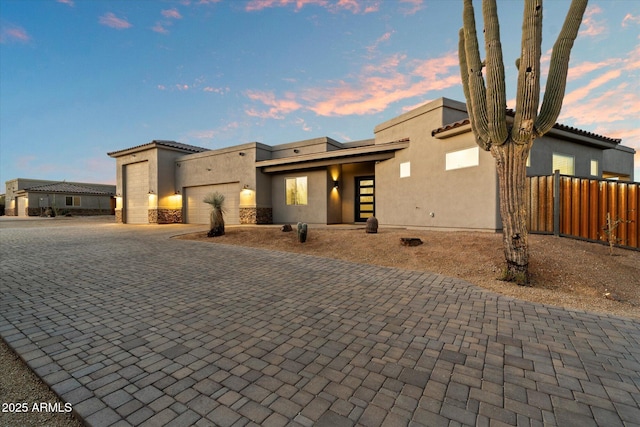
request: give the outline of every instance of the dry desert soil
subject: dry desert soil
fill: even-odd
[[[587,310],[640,319],[640,252],[616,247],[610,256],[609,246],[564,238],[542,235],[529,235],[531,287],[523,287],[498,280],[504,264],[500,234],[471,232],[447,232],[394,229],[379,229],[377,234],[366,234],[363,227],[310,228],[306,243],[297,243],[296,232],[282,232],[279,227],[228,227],[225,236],[207,238],[206,231],[176,237],[200,241],[204,244],[224,244],[241,245],[336,258],[353,262],[432,272],[462,279],[494,292],[530,301],[580,310]],[[0,394],[2,402],[58,402],[57,398],[0,339],[0,365],[3,371],[0,377]],[[75,427],[83,425],[69,414],[34,413],[22,414],[0,414],[0,426],[32,426]],[[424,244],[413,247],[402,246],[399,239],[404,237],[420,238]]]

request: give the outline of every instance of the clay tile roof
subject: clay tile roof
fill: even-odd
[[[622,140],[621,139],[613,138],[597,134],[573,127],[557,123],[552,127],[555,129],[561,130],[584,136],[615,144],[619,144]],[[467,118],[443,126],[432,131],[432,136],[453,129],[470,124],[470,120]],[[507,109],[507,115],[514,117],[515,111],[511,109]]]
[[[46,184],[27,188],[24,190],[29,191],[40,192],[57,193],[97,195],[111,195],[111,193],[94,188],[89,187],[65,182],[58,182],[60,183]]]

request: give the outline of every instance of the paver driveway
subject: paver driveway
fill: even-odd
[[[130,226],[71,221],[64,227],[12,228],[6,223],[1,230],[1,289],[0,334],[89,425],[221,425],[306,426],[449,425],[569,425],[590,426],[640,425],[640,323],[627,319],[561,309],[503,297],[458,280],[433,274],[362,265],[303,255],[171,239],[170,235],[194,230],[188,226]]]

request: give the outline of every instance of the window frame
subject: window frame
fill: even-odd
[[[285,206],[304,206],[308,205],[308,176],[299,176],[297,177],[285,177],[285,183],[284,187],[285,193]],[[288,194],[291,190],[294,191],[292,195]]]
[[[65,196],[65,207],[80,207],[81,205],[81,196]],[[69,199],[71,199],[71,203],[69,203]]]
[[[551,173],[555,173],[556,170],[560,170],[560,175],[575,176],[575,156],[567,154],[556,152],[552,152],[552,169]],[[571,172],[569,173],[561,167],[565,165],[556,166],[556,160],[561,160],[563,159],[567,162],[570,158],[570,164]]]

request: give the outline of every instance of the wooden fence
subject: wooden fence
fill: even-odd
[[[546,233],[597,241],[608,242],[605,230],[608,214],[612,221],[620,221],[614,232],[618,245],[640,250],[640,183],[626,182],[565,176],[557,173],[550,176],[537,176],[527,177],[527,187],[529,194],[529,209],[528,228],[531,233]]]

